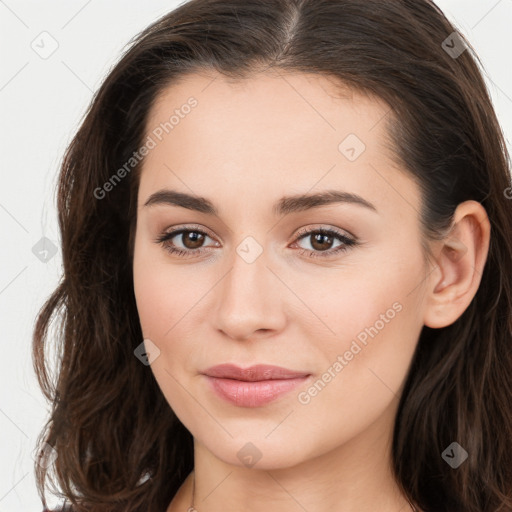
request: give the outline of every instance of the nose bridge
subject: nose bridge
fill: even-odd
[[[267,267],[269,258],[268,249],[263,246],[263,240],[261,243],[252,236],[248,235],[234,249],[231,269],[227,277],[227,281],[224,289],[223,300],[229,303],[230,299],[234,299],[237,301],[251,299],[255,306],[257,301],[262,297],[269,298],[270,294],[269,277],[272,277],[270,271]]]
[[[277,284],[275,277],[267,266],[270,260],[268,250],[252,236],[246,236],[234,249],[232,259],[232,266],[222,281],[218,298],[217,317],[217,326],[231,336],[241,338],[250,336],[254,331],[262,329],[274,329],[278,327],[278,318],[282,312],[278,304],[278,299],[275,292]]]

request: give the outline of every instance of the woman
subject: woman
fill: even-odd
[[[42,458],[36,468],[41,498],[49,476],[76,511],[217,511],[304,510],[466,512],[512,511],[512,314],[512,224],[509,161],[504,139],[471,47],[431,1],[293,0],[191,0],[142,31],[102,85],[63,161],[58,197],[64,271],[63,280],[40,312],[34,335],[35,367],[43,390],[54,406],[40,441]],[[58,311],[63,313],[59,364],[53,382],[46,353],[49,323]]]

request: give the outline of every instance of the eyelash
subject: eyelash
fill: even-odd
[[[327,258],[345,252],[350,248],[358,245],[357,241],[348,237],[334,229],[319,228],[315,229],[305,229],[298,232],[296,242],[313,234],[319,234],[336,237],[343,243],[336,248],[325,251],[313,251],[302,248],[298,250],[301,255],[305,254],[311,258]],[[175,247],[166,242],[178,235],[186,233],[197,233],[210,237],[210,235],[198,227],[192,226],[185,228],[181,228],[168,232],[162,233],[155,241],[163,246],[165,250],[174,255],[181,257],[189,257],[201,254],[207,250],[206,248],[192,249],[187,250]]]

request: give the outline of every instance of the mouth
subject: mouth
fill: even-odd
[[[232,364],[222,364],[210,368],[203,372],[211,388],[218,396],[234,405],[241,407],[258,407],[271,402],[289,392],[307,380],[312,375],[306,372],[296,371],[274,365],[256,365],[244,369]]]

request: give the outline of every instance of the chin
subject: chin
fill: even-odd
[[[275,439],[263,439],[268,432],[268,428],[265,434],[260,434],[252,436],[245,435],[233,438],[224,443],[214,442],[210,447],[207,443],[205,446],[213,455],[227,464],[249,469],[272,470],[291,468],[319,454],[305,450],[303,444],[298,451],[299,442],[289,438],[286,440],[276,436]]]

